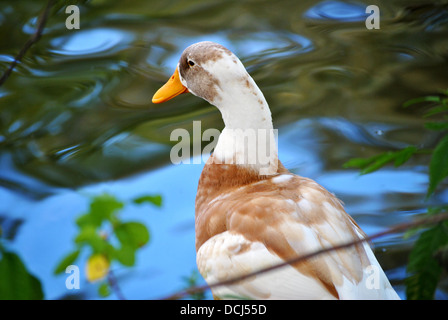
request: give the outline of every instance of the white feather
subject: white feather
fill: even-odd
[[[241,235],[226,231],[213,237],[203,244],[197,254],[198,269],[209,284],[216,283],[260,270],[260,269],[276,265],[283,262],[278,256],[269,252],[261,242],[250,242]],[[215,297],[224,299],[233,298],[268,299],[335,299],[332,295],[320,284],[313,278],[303,275],[291,266],[286,266],[279,270],[274,270],[254,277],[234,285],[218,287],[212,290]],[[244,248],[250,245],[250,249],[238,254],[238,248]]]

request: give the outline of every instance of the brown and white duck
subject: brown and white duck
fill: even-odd
[[[166,84],[157,91],[153,98],[153,103],[162,103],[182,93],[190,92],[216,106],[221,113],[225,126],[213,153],[205,165],[198,184],[195,221],[197,261],[198,269],[208,284],[212,284],[278,264],[304,254],[365,237],[364,233],[351,217],[346,213],[340,200],[313,180],[292,174],[281,163],[278,158],[270,109],[262,93],[239,59],[230,51],[221,45],[211,42],[199,42],[188,47],[182,54],[176,69]],[[212,291],[215,298],[288,299],[399,299],[367,242],[342,250],[336,251],[259,275],[231,285],[215,287]]]

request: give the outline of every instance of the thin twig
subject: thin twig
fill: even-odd
[[[110,287],[116,295],[117,296],[119,300],[126,300],[118,284],[118,282],[112,270],[109,270],[107,278],[108,283]]]
[[[39,40],[42,34],[44,28],[47,21],[50,10],[54,3],[54,0],[49,0],[43,12],[39,17],[36,30],[33,35],[29,38],[22,48],[11,63],[0,79],[0,87],[4,83],[11,73],[16,65],[20,61],[31,46]]]
[[[272,271],[286,266],[304,261],[313,258],[322,254],[338,250],[346,249],[364,242],[369,242],[375,239],[391,234],[408,230],[412,228],[435,224],[448,219],[448,213],[442,213],[426,218],[417,220],[417,221],[406,223],[396,225],[386,230],[364,238],[345,243],[335,246],[326,248],[307,254],[299,256],[270,267],[264,268],[254,272],[216,283],[208,285],[197,286],[184,290],[178,292],[161,299],[163,300],[176,300],[192,294],[221,286],[230,285],[264,273]]]

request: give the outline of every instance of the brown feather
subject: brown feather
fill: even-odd
[[[279,161],[277,174],[270,176],[262,176],[244,166],[232,164],[215,164],[212,155],[204,168],[199,181],[196,203],[196,251],[211,237],[226,231],[232,231],[240,234],[250,241],[257,241],[263,243],[271,253],[274,253],[284,260],[289,260],[302,253],[309,253],[306,247],[300,252],[289,243],[290,239],[299,239],[305,235],[296,234],[301,230],[289,230],[283,226],[293,222],[302,224],[311,228],[317,228],[321,225],[334,226],[353,239],[357,239],[356,229],[360,230],[349,215],[345,212],[341,203],[334,195],[312,180],[291,174]],[[320,257],[293,265],[299,272],[312,277],[319,281],[333,296],[338,297],[335,286],[343,283],[342,275],[337,276],[327,263],[327,257]],[[342,274],[352,281],[359,282],[362,277],[362,265],[368,264],[367,256],[360,245],[352,249],[337,253],[338,261],[343,261]],[[276,183],[272,180],[282,174],[289,174],[293,177],[285,182]],[[323,233],[318,235],[323,243],[336,244]],[[308,203],[309,210],[297,208],[304,200]],[[292,211],[297,214],[291,216]]]

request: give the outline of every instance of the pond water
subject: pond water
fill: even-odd
[[[82,275],[80,291],[74,292],[65,288],[65,275],[53,276],[53,270],[62,257],[73,249],[73,238],[77,232],[75,218],[87,210],[90,196],[109,192],[124,202],[143,194],[160,194],[163,198],[162,208],[130,205],[125,207],[122,218],[144,222],[151,234],[150,243],[138,254],[136,267],[112,266],[124,296],[130,299],[160,298],[185,287],[186,280],[196,268],[194,242],[194,197],[203,164],[173,165],[170,161],[170,132],[176,128],[185,128],[191,132],[194,119],[201,121],[202,130],[224,127],[218,110],[192,95],[183,95],[161,105],[151,104],[151,96],[171,75],[184,48],[197,41],[209,40],[221,43],[238,55],[265,95],[270,105],[275,125],[279,130],[280,160],[294,173],[315,179],[345,202],[347,210],[369,235],[398,223],[411,221],[426,210],[427,156],[417,156],[400,168],[389,167],[362,177],[357,170],[343,169],[342,164],[354,157],[367,157],[389,150],[396,150],[410,144],[433,147],[438,136],[424,129],[421,110],[401,108],[404,101],[448,88],[448,9],[445,1],[256,1],[194,1],[92,0],[80,6],[80,30],[69,30],[64,26],[67,15],[60,1],[57,5],[61,9],[50,16],[42,37],[27,53],[0,90],[0,221],[4,230],[15,228],[15,237],[8,247],[19,255],[31,273],[41,280],[46,299],[70,297],[98,299],[97,284],[89,284]],[[3,71],[36,29],[37,17],[47,1],[25,0],[3,0],[0,4],[0,66]],[[375,240],[374,244],[379,259],[401,297],[405,298],[403,281],[408,252],[415,238],[404,240],[401,233]],[[380,29],[367,30],[365,9],[372,3],[380,8]],[[448,202],[448,191],[443,187],[430,203],[443,204]],[[444,280],[437,292],[436,299],[448,299],[447,285]]]

